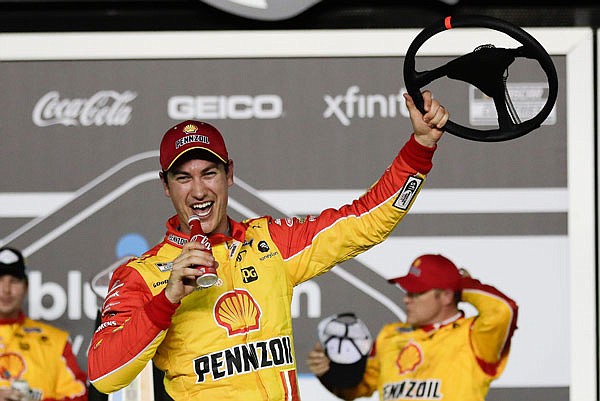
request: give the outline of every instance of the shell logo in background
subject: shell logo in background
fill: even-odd
[[[413,371],[421,364],[422,360],[422,351],[419,345],[413,342],[409,342],[400,352],[396,362],[399,369],[399,374],[404,374]]]
[[[260,329],[260,317],[262,313],[260,307],[247,290],[241,289],[237,289],[227,292],[221,295],[215,304],[214,311],[214,316],[218,325],[226,329],[229,336],[244,334],[256,330]]]
[[[12,380],[21,378],[26,369],[26,365],[24,359],[18,354],[13,352],[9,352],[0,354],[0,379],[5,380]]]

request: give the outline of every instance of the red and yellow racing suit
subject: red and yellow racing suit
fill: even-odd
[[[475,306],[479,312],[477,316],[466,318],[462,312],[445,322],[415,329],[406,324],[398,322],[384,326],[378,335],[366,367],[362,382],[354,388],[336,389],[334,383],[323,383],[334,393],[344,399],[349,400],[370,395],[377,390],[382,401],[403,400],[483,401],[493,380],[497,379],[504,370],[509,353],[511,339],[516,326],[518,308],[515,302],[496,289],[471,278],[463,278],[462,300]]]
[[[15,380],[24,380],[29,384],[31,400],[44,401],[64,400],[81,401],[87,400],[86,373],[81,370],[72,351],[67,332],[41,322],[30,319],[21,313],[17,319],[5,320],[0,320],[0,388],[10,388]]]
[[[171,304],[163,292],[170,274],[167,263],[174,260],[190,237],[177,231],[179,221],[175,215],[167,223],[168,229],[163,241],[141,257],[130,261],[114,271],[102,311],[102,322],[93,337],[88,357],[88,373],[94,386],[102,392],[112,392],[124,387],[141,371],[150,359],[165,373],[165,390],[176,400],[299,400],[292,332],[292,317],[290,308],[294,286],[329,270],[338,263],[353,257],[385,239],[408,211],[431,165],[434,149],[420,146],[412,136],[379,180],[359,199],[338,209],[327,209],[316,217],[277,219],[263,217],[239,223],[230,219],[231,237],[211,236],[212,251],[219,264],[217,285],[206,289],[200,289],[185,297],[180,304]]]

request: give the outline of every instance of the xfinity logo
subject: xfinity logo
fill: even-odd
[[[360,94],[360,88],[355,85],[349,87],[344,95],[324,95],[324,99],[327,107],[323,114],[324,119],[334,116],[345,126],[350,126],[352,118],[358,118],[362,119],[379,117],[380,118],[393,118],[400,114],[405,117],[409,116],[402,94],[407,91],[403,87],[398,93],[386,95],[380,94]]]
[[[221,96],[173,96],[168,101],[168,114],[171,119],[179,120],[192,119],[238,119],[242,120],[249,119],[276,119],[281,117],[283,113],[283,103],[280,96],[272,94],[263,94],[255,96],[243,95]]]

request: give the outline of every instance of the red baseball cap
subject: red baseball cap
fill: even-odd
[[[432,289],[450,289],[456,291],[461,290],[461,275],[455,264],[447,258],[438,254],[425,254],[415,259],[412,264],[407,275],[388,280],[390,283],[397,284],[403,288],[406,292],[413,293],[419,293],[428,291]]]
[[[224,163],[227,164],[229,160],[228,154],[224,140],[220,132],[213,126],[205,122],[191,120],[187,120],[179,123],[168,130],[163,136],[160,147],[160,164],[163,171],[169,170],[180,156],[189,151],[195,149],[200,149],[205,150],[213,154]]]

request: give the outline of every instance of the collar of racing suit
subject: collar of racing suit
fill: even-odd
[[[23,311],[20,311],[18,316],[16,318],[12,319],[0,319],[0,325],[5,325],[17,323],[23,323],[25,319],[25,315],[24,315]]]
[[[235,221],[228,216],[228,221],[230,229],[230,234],[212,234],[208,236],[211,245],[214,246],[234,239],[241,242],[244,242],[247,225]],[[166,226],[167,228],[166,240],[171,243],[180,247],[189,240],[189,234],[182,233],[178,228],[180,224],[177,214],[168,219]],[[174,236],[177,240],[173,240],[170,236]]]
[[[429,332],[440,329],[440,328],[448,325],[465,316],[463,311],[458,311],[458,313],[449,318],[442,321],[431,324],[426,325],[419,327],[418,328],[426,332]]]

